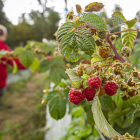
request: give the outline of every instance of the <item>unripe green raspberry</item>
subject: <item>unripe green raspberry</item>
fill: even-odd
[[[119,37],[116,35],[111,35],[110,38],[111,41],[113,41],[117,38],[115,37]]]
[[[106,31],[99,31],[98,33],[98,37],[101,39],[105,39],[106,37]]]
[[[120,94],[123,101],[125,101],[129,99],[130,97],[127,95],[123,93]]]
[[[139,77],[139,73],[136,71],[134,71],[133,74],[134,77]]]
[[[78,66],[80,67],[77,67],[76,71],[78,76],[82,76],[83,75],[83,71],[82,67]]]
[[[103,46],[104,43],[100,40],[96,40],[95,42],[97,46]]]
[[[114,64],[112,69],[114,74],[117,75],[118,75],[122,74],[124,67],[122,64],[118,63]]]
[[[135,83],[132,78],[129,78],[127,82],[128,85],[131,86],[135,86]]]
[[[127,47],[123,47],[121,50],[121,55],[125,57],[129,57],[131,53],[131,49],[130,48],[126,46]]]

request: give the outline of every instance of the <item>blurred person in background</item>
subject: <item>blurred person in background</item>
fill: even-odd
[[[7,71],[7,66],[9,63],[12,67],[13,65],[13,61],[15,61],[17,65],[18,69],[26,69],[20,62],[18,58],[14,59],[2,58],[0,56],[0,101],[4,92],[4,89],[6,85]],[[0,51],[2,50],[7,51],[11,51],[10,49],[5,42],[7,37],[7,30],[5,26],[1,25],[0,26]]]

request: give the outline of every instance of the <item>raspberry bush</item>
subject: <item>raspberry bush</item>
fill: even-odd
[[[126,137],[129,139],[136,139],[127,133],[122,135],[115,131],[112,127],[107,121],[102,112],[102,109],[104,109],[103,104],[105,105],[105,99],[103,102],[101,97],[111,99],[110,102],[115,102],[117,107],[121,109],[123,108],[119,103],[121,98],[121,104],[132,102],[136,105],[134,113],[138,112],[139,105],[136,102],[140,95],[139,73],[135,67],[131,63],[130,56],[133,50],[134,42],[139,31],[134,26],[137,21],[137,18],[130,20],[126,20],[122,13],[117,11],[112,14],[112,21],[114,25],[114,29],[117,25],[121,24],[121,31],[112,33],[106,30],[107,26],[106,22],[97,14],[93,11],[100,11],[104,6],[102,3],[94,2],[86,6],[83,13],[82,8],[78,3],[76,6],[77,11],[81,16],[76,16],[73,11],[68,13],[67,16],[66,22],[61,25],[56,33],[55,33],[59,47],[66,60],[72,62],[76,62],[80,60],[79,57],[82,52],[90,56],[91,60],[91,64],[83,64],[82,62],[74,68],[65,70],[72,82],[71,90],[69,94],[69,100],[75,104],[82,104],[88,101],[92,102],[92,111],[94,120],[96,125],[102,134],[112,139],[126,139]],[[115,39],[116,41],[116,34],[121,34],[121,38],[123,47],[121,48],[120,52],[116,51],[114,44]],[[84,92],[86,100],[82,101],[81,97],[79,100],[80,95],[75,97],[71,92],[72,90],[82,95]]]

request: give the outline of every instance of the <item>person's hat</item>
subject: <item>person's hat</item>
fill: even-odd
[[[4,42],[6,39],[7,35],[7,31],[6,27],[0,24],[0,41]]]

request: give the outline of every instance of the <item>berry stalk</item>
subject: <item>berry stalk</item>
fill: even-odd
[[[107,34],[106,39],[110,45],[112,49],[115,54],[114,58],[118,59],[119,60],[124,63],[125,62],[126,62],[117,52],[110,39],[109,38],[109,34]]]

